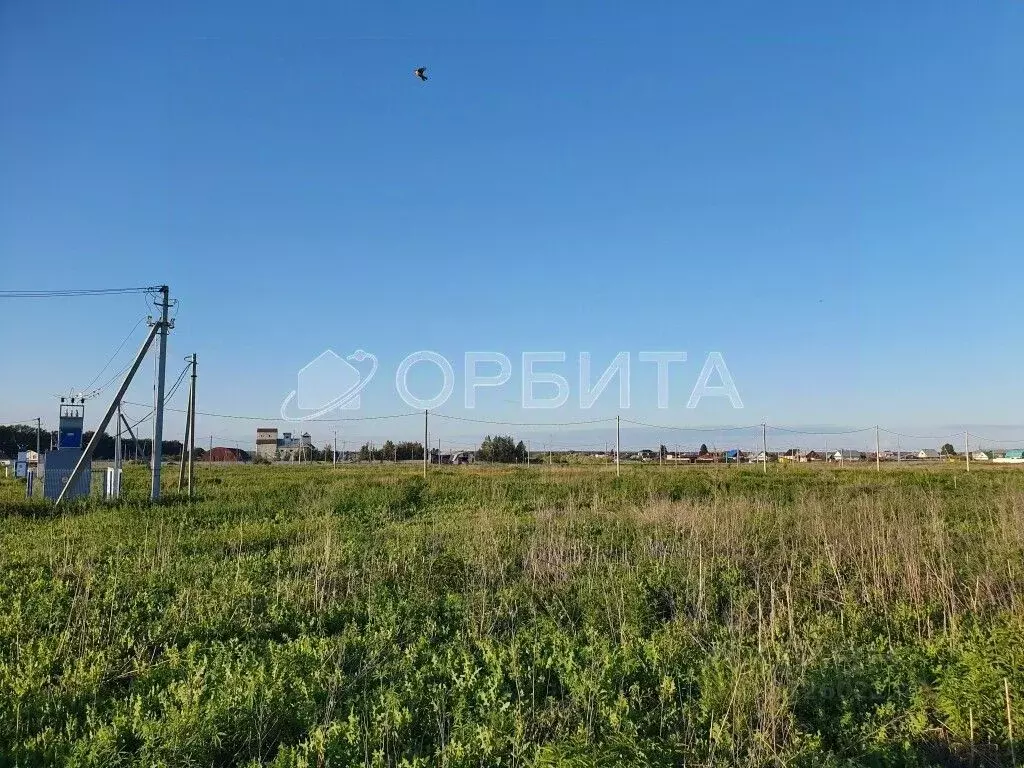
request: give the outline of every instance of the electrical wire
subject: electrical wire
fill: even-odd
[[[373,416],[355,417],[332,419],[312,419],[300,423],[337,423],[371,421],[405,418],[421,414],[417,411],[404,413]],[[285,421],[279,416],[257,416],[233,414],[223,414],[196,410],[196,414],[212,418],[220,418],[238,420],[273,422]],[[145,404],[124,400],[125,404],[147,407]],[[185,413],[184,409],[164,408],[173,412]]]
[[[876,427],[866,427],[848,430],[822,431],[802,430],[766,424],[726,427],[686,427],[654,424],[622,418],[620,423],[661,430],[702,433],[750,431],[765,427],[771,431],[792,434],[835,436],[858,434],[871,431]],[[451,421],[502,426],[534,427],[539,428],[579,426],[612,423],[613,417],[569,422],[524,422],[478,419],[431,412],[429,416]],[[420,411],[406,413],[332,419],[313,419],[309,423],[338,423],[386,420],[418,416]],[[236,420],[274,422],[281,421],[280,417],[271,417],[216,413],[196,410],[196,414],[208,417]],[[896,436],[925,440],[946,440],[956,435],[932,436],[908,435],[879,427],[880,431]],[[124,404],[145,407],[147,405],[125,400]],[[183,413],[184,409],[164,408],[169,411]],[[1012,441],[992,440],[992,442],[1016,443]],[[974,436],[987,441],[988,437]]]
[[[857,434],[873,430],[876,427],[868,427],[849,430],[831,431],[811,431],[792,429],[783,427],[768,425],[764,425],[769,429],[776,432],[781,432],[793,434],[818,435],[840,435]]]
[[[493,420],[474,419],[449,415],[440,413],[431,413],[430,415],[438,418],[455,421],[506,426],[551,427],[584,425],[605,423],[609,423],[614,420],[609,417],[601,419],[574,421],[576,422],[520,422]]]
[[[140,318],[136,324],[96,375],[81,391],[85,392],[84,397],[93,398],[101,393],[115,381],[121,377],[131,366],[131,362],[128,363],[99,387],[95,389],[90,389],[112,362],[140,325],[147,318]]]
[[[876,427],[868,427],[846,430],[805,430],[765,424],[725,427],[690,427],[654,424],[636,420],[621,418],[620,423],[654,429],[681,432],[710,433],[739,432],[766,428],[774,432],[799,435],[837,436],[859,434],[872,431]],[[491,419],[477,419],[441,413],[429,413],[434,417],[450,421],[501,426],[544,428],[569,427],[611,423],[614,417],[566,422],[521,422]],[[326,419],[311,419],[309,423],[332,424],[379,421],[407,418],[420,415],[419,410],[405,413]],[[206,417],[234,420],[272,422],[283,421],[278,417],[255,416],[242,414],[228,414],[196,410],[196,414]],[[911,435],[880,427],[879,431],[889,435],[914,440],[948,440],[956,438],[959,434],[935,435]],[[176,393],[190,367],[186,364],[164,398],[165,410],[178,413],[185,413],[186,409],[172,408],[167,405]],[[1024,441],[992,438],[980,435],[971,435],[976,441],[997,445],[1024,445]],[[599,443],[553,443],[545,443],[550,447],[571,448],[582,450],[601,447]],[[122,400],[123,405],[148,408],[148,413],[133,424],[132,429],[152,417],[154,410],[151,405],[127,400]],[[98,394],[127,369],[130,364],[100,387],[93,391],[90,395]],[[9,423],[30,425],[35,424],[35,418]]]
[[[706,433],[711,432],[740,431],[752,430],[764,426],[760,424],[746,426],[726,427],[680,427],[668,425],[658,425],[626,419],[621,419],[621,423],[650,428],[674,431],[702,432]]]
[[[934,435],[910,435],[894,431],[879,427],[880,431],[894,436],[911,439],[922,440],[943,440],[954,439],[959,436],[958,434]]]
[[[154,413],[153,408],[146,415],[140,419],[129,426],[129,431],[134,432],[137,427],[144,422],[148,421],[152,417]]]
[[[1024,445],[1024,441],[1016,440],[1011,440],[991,438],[986,436],[969,433],[972,442],[976,442],[976,444],[985,443],[1002,446],[1009,445],[1011,446]]]
[[[170,401],[174,394],[177,390],[191,366],[190,365],[186,365],[179,374],[179,375],[169,392],[166,393],[163,401],[166,408],[166,403]]]
[[[110,377],[106,382],[99,387],[85,394],[84,397],[93,398],[97,396],[107,389],[110,385],[119,379],[130,369],[133,363],[129,362],[117,372]]]
[[[32,290],[0,290],[0,298],[50,298],[91,296],[142,293],[159,289],[150,285],[149,287],[120,288],[85,289]]]
[[[186,373],[190,368],[190,365],[186,365],[179,374],[178,378],[164,397],[164,410],[174,410],[166,408],[166,405],[172,398],[183,380]],[[155,409],[151,407],[148,413],[131,426],[132,430],[137,426],[153,416]],[[135,403],[127,403],[133,405],[140,405]],[[122,401],[123,404],[128,401]]]

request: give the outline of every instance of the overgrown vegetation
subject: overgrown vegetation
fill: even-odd
[[[781,469],[629,467],[618,480],[608,468],[434,468],[425,481],[412,467],[201,467],[198,498],[146,506],[144,469],[132,469],[120,504],[83,503],[58,515],[39,503],[25,503],[15,481],[0,481],[0,761],[13,765],[751,765],[1004,765],[1024,761],[1024,745],[1011,743],[1010,725],[1024,733],[1024,473],[1010,471]]]
[[[521,439],[517,444],[513,437],[497,435],[493,437],[487,434],[476,454],[477,460],[485,462],[498,463],[527,463],[527,448]]]

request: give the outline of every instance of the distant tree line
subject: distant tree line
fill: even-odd
[[[363,444],[359,450],[358,456],[360,461],[399,461],[418,460],[422,461],[424,452],[422,443],[408,441],[396,443],[388,439],[382,446],[375,446],[368,443]]]
[[[0,452],[7,458],[15,458],[20,450],[36,450],[36,427],[24,425],[0,425]],[[115,437],[103,432],[98,442],[93,458],[97,460],[113,460]],[[183,448],[182,442],[178,440],[162,441],[163,456],[168,458],[181,456]],[[126,435],[122,436],[123,457],[130,460],[136,456],[136,442]],[[152,441],[149,437],[138,440],[138,455],[141,459],[150,457],[152,453]],[[51,449],[51,431],[43,429],[40,436],[40,449],[45,453]],[[86,447],[93,436],[94,431],[88,431],[83,434],[82,448]],[[197,447],[195,455],[200,459],[205,453],[204,449]]]
[[[477,461],[500,463],[525,463],[527,458],[527,450],[525,444],[520,440],[517,444],[511,436],[493,436],[487,435],[476,454]]]
[[[407,441],[397,443],[388,439],[381,446],[366,442],[360,447],[357,455],[359,461],[422,461],[424,449],[422,443]],[[493,436],[487,435],[475,455],[477,461],[499,463],[525,463],[527,459],[527,449],[522,441],[517,442],[510,436]],[[313,450],[304,454],[314,460],[332,460],[332,450],[328,445],[323,452]],[[437,461],[437,449],[430,450],[431,461]]]
[[[0,426],[0,452],[7,458],[15,458],[19,450],[35,450],[36,444],[36,431],[35,427],[24,425],[12,425],[8,426]],[[49,446],[49,432],[43,431],[41,438],[42,447],[45,451]]]

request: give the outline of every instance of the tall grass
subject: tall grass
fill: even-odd
[[[1009,765],[1022,750],[1011,742],[1011,723],[1024,722],[1024,565],[1024,473],[992,469],[955,477],[950,470],[874,472],[788,469],[768,475],[742,469],[636,467],[617,478],[600,468],[451,468],[420,479],[411,468],[245,468],[202,469],[198,498],[147,506],[142,473],[128,477],[126,499],[112,507],[89,501],[59,514],[17,500],[18,485],[0,484],[0,764],[187,765]]]

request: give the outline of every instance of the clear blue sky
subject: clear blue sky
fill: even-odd
[[[347,354],[359,346],[380,356],[381,372],[363,401],[366,414],[401,411],[390,383],[397,360],[415,349],[434,349],[456,360],[470,350],[591,352],[599,371],[619,350],[685,349],[690,361],[674,370],[671,411],[654,409],[653,371],[634,371],[634,417],[681,424],[1020,425],[1024,363],[1024,4],[1018,0],[877,2],[418,3],[45,3],[5,0],[0,15],[0,289],[168,285],[181,302],[171,342],[171,376],[186,353],[199,353],[203,409],[226,413],[275,414],[301,366],[328,347]],[[5,347],[0,422],[55,412],[53,394],[87,384],[146,309],[140,296],[46,301],[0,300],[0,342]],[[746,405],[741,413],[712,400],[689,412],[683,406],[707,351],[723,353]],[[481,396],[480,415],[525,420],[512,384]],[[253,424],[206,420],[197,432],[249,437]],[[615,414],[614,386],[589,413],[567,408],[561,419]],[[132,394],[147,400],[150,368]],[[141,328],[115,364],[120,367],[140,338]],[[425,85],[411,75],[420,65],[429,67]],[[575,382],[573,362],[559,369]]]

